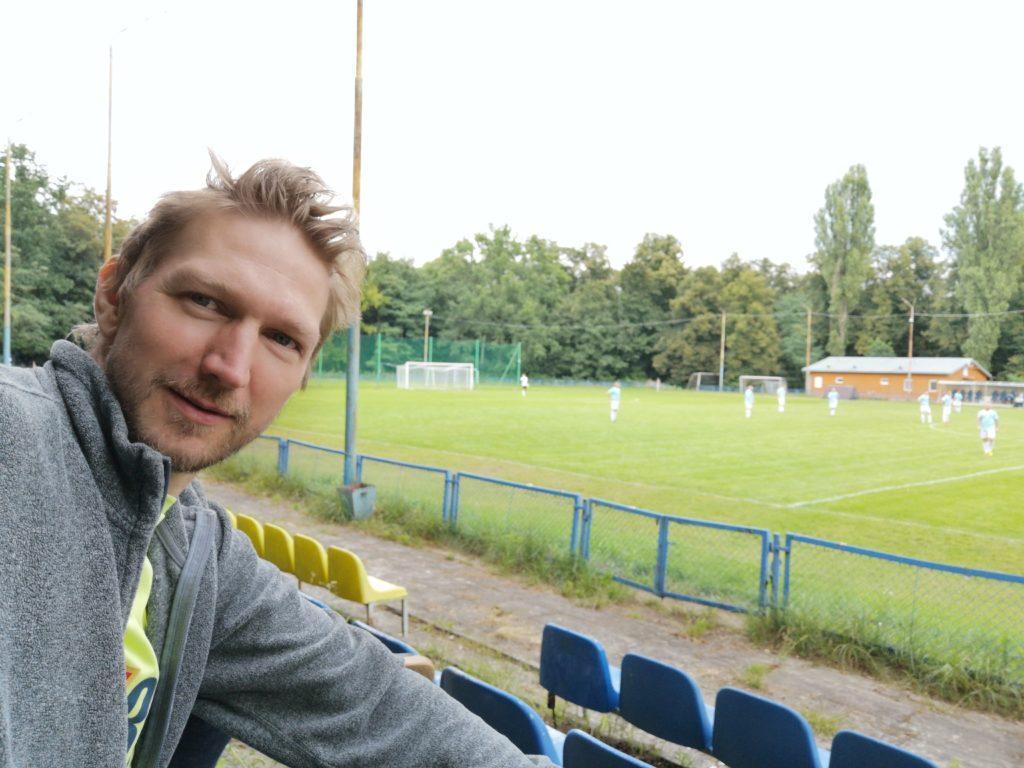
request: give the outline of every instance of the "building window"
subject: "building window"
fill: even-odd
[[[963,378],[969,378],[970,374],[970,372],[969,367],[965,366],[962,371],[962,374]]]
[[[823,378],[820,376],[814,376],[814,388],[819,389],[823,388]]]
[[[837,376],[835,379],[835,383],[838,384],[843,384],[845,378],[841,376]]]
[[[889,384],[889,379],[887,378],[881,378],[880,381],[880,385],[883,386],[888,386]]]
[[[938,380],[929,380],[929,392],[936,392],[938,388]]]
[[[908,377],[908,378],[903,379],[903,391],[908,393],[912,391],[912,379]]]

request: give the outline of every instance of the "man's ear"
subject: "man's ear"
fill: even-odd
[[[118,265],[118,257],[113,257],[102,265],[99,272],[94,297],[94,312],[101,336],[107,344],[112,342],[119,326],[121,314],[115,282]]]

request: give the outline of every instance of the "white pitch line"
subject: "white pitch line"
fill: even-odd
[[[963,475],[909,483],[891,486],[886,486],[839,495],[791,503],[785,506],[789,508],[798,508],[816,504],[833,502],[866,495],[902,490],[911,488],[945,484],[987,475],[1024,470],[1024,465],[1017,466],[989,469]]]

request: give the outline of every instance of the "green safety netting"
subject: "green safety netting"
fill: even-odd
[[[474,363],[480,381],[514,381],[520,374],[521,346],[515,343],[494,343],[481,340],[466,340],[433,338],[428,340],[426,360],[432,362]],[[424,361],[424,342],[422,338],[405,338],[385,336],[380,334],[363,334],[360,343],[360,375],[381,379],[395,376],[396,367],[410,361]],[[333,335],[325,344],[321,351],[314,369],[316,375],[333,376],[344,375],[347,368],[347,332],[340,332]]]

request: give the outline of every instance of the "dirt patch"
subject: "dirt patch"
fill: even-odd
[[[233,486],[207,479],[204,483],[210,496],[233,510],[357,551],[372,574],[407,587],[414,620],[408,640],[424,654],[433,649],[444,662],[457,662],[472,673],[472,665],[489,665],[513,692],[542,709],[546,699],[536,675],[542,626],[550,620],[584,631],[601,641],[614,664],[628,651],[640,652],[684,669],[696,678],[709,702],[720,686],[751,687],[804,713],[817,729],[818,743],[827,748],[834,729],[851,728],[910,749],[945,766],[1015,768],[1024,765],[1024,723],[964,709],[916,694],[906,688],[779,654],[752,644],[740,631],[743,620],[725,612],[687,608],[638,593],[636,602],[593,609],[573,602],[550,588],[510,578],[467,556],[429,547],[412,547],[376,538],[356,529],[313,518],[286,501],[255,497]],[[615,741],[623,733],[648,744],[655,755],[685,766],[716,765],[698,753],[649,741],[614,717],[591,720],[591,726]],[[263,768],[274,763],[251,762],[251,753],[232,747],[231,765]],[[399,617],[380,610],[374,620],[384,631],[399,633]],[[310,590],[350,615],[361,615],[361,606],[345,603],[320,590]],[[486,679],[501,687],[501,679]]]

